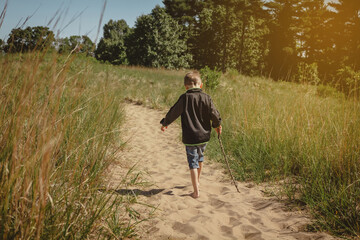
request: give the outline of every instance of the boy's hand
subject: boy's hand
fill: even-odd
[[[161,126],[161,131],[163,131],[164,133],[165,129],[167,129],[167,126]]]
[[[219,136],[222,132],[222,126],[221,125],[217,128],[215,128],[215,130]]]

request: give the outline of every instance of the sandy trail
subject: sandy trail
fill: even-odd
[[[201,178],[200,198],[194,199],[188,195],[193,191],[186,159],[185,148],[179,137],[181,130],[178,124],[171,124],[165,133],[161,132],[159,122],[166,113],[131,104],[126,104],[126,119],[127,137],[131,139],[122,155],[122,158],[138,163],[138,169],[149,173],[149,180],[156,184],[145,190],[138,191],[140,200],[158,207],[154,219],[142,226],[141,239],[268,239],[335,239],[324,233],[312,233],[300,231],[310,220],[304,213],[284,211],[284,206],[271,197],[265,197],[258,186],[250,188],[244,183],[238,183],[241,194],[237,193],[235,188],[231,183],[230,179],[217,163],[211,163],[205,158],[204,167]],[[115,166],[112,170],[112,180],[114,184],[121,178],[120,167]]]

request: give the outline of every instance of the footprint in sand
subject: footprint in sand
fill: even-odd
[[[174,223],[172,228],[176,231],[178,231],[187,235],[194,233],[195,233],[195,228],[193,227],[189,224],[183,224],[179,222],[176,222]]]
[[[262,236],[261,231],[254,227],[250,225],[245,225],[241,227],[243,234],[244,239],[249,240],[263,240]]]

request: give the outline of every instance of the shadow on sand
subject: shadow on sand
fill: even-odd
[[[138,189],[119,189],[114,191],[117,192],[115,193],[122,195],[142,195],[147,197],[151,197],[152,196],[160,193],[164,191],[166,189],[153,189],[146,191]]]

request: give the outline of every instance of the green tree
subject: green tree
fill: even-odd
[[[103,61],[107,61],[111,63],[116,65],[121,64],[127,64],[128,62],[126,52],[125,39],[131,32],[131,30],[124,19],[116,21],[112,20],[105,24],[103,28],[104,34],[103,38],[101,39],[95,51],[95,57],[99,60]]]
[[[77,48],[77,52],[79,52],[88,53],[92,51],[94,47],[94,44],[89,37],[85,35],[81,36],[73,35],[75,36],[70,36],[69,41],[71,50]]]
[[[204,8],[209,8],[214,4],[213,0],[202,1],[194,0],[162,0],[165,7],[166,12],[182,26],[184,30],[185,35],[181,37],[187,40],[188,52],[194,55],[196,55],[199,49],[197,43],[198,39],[198,22],[201,14]],[[207,64],[203,65],[196,64],[197,60],[193,59],[195,62],[190,63],[194,67],[200,66],[199,69]]]
[[[0,40],[0,53],[2,53],[5,47],[5,43],[1,38]]]
[[[68,53],[72,51],[70,50],[72,50],[70,45],[69,38],[67,37],[63,38],[60,38],[56,40],[56,44],[58,48],[58,52],[61,53]]]
[[[167,14],[163,8],[156,6],[149,15],[143,15],[138,18],[135,24],[133,31],[126,40],[127,56],[130,64],[135,65],[140,65],[150,67],[178,68],[189,67],[189,62],[191,59],[191,55],[187,53],[186,39],[183,38],[184,35],[182,26],[177,23],[171,16]]]
[[[62,38],[58,40],[57,39],[58,49],[59,53],[68,53],[74,50],[75,52],[90,53],[94,48],[94,44],[89,37],[85,35],[81,36],[73,35],[74,36],[70,36],[70,38]]]
[[[299,25],[300,27],[297,35],[298,47],[298,54],[301,59],[300,61],[312,65],[314,62],[319,68],[319,75],[324,79],[327,74],[332,71],[334,63],[332,59],[329,58],[333,49],[334,42],[332,36],[331,38],[332,31],[328,23],[331,17],[331,13],[328,8],[327,4],[325,4],[324,0],[302,0],[299,5]]]
[[[196,25],[196,33],[191,38],[193,49],[192,47],[192,52],[194,56],[194,67],[200,69],[208,65],[212,70],[219,65],[219,53],[220,51],[219,46],[217,43],[217,37],[220,37],[220,34],[216,34],[213,25],[214,20],[213,18],[215,10],[211,8],[204,8],[199,15],[199,19]]]
[[[326,23],[329,19],[329,11],[326,4],[325,5],[324,0],[302,0],[299,5],[299,24],[300,28],[298,34],[299,45],[298,49],[302,56],[306,61],[311,63],[320,60],[323,56],[323,52],[328,46],[330,41],[326,41],[326,37],[330,29],[329,28]]]
[[[261,75],[265,70],[265,59],[269,52],[268,43],[265,38],[269,32],[269,30],[264,19],[252,17],[251,15],[247,20],[247,21],[242,24],[247,26],[242,29],[241,36],[242,36],[239,40],[239,45],[238,49],[239,54],[236,56],[234,56],[236,64],[235,68],[241,73],[243,74],[252,76],[257,75]]]
[[[199,19],[197,39],[195,39],[195,46],[204,54],[200,58],[197,56],[200,67],[208,65],[212,68],[218,68],[225,72],[227,68],[234,68],[234,62],[230,55],[237,46],[234,42],[240,35],[238,26],[242,24],[241,17],[239,17],[243,12],[245,1],[227,0],[225,1],[213,1],[213,3],[204,8]],[[211,63],[206,61],[211,58]],[[207,40],[207,44],[202,44],[206,42]]]
[[[264,20],[266,15],[262,7],[262,1],[252,1],[247,3],[245,0],[229,0],[225,1],[214,1],[202,10],[198,18],[196,25],[196,32],[193,39],[194,45],[193,49],[194,55],[194,63],[197,68],[208,66],[213,69],[216,67],[220,69],[224,72],[230,68],[236,69],[242,73],[250,75],[259,74],[264,66],[264,57],[266,45],[265,36],[268,31]]]
[[[272,18],[269,24],[270,32],[269,36],[268,36],[270,48],[269,55],[267,60],[268,66],[268,71],[271,77],[275,79],[279,79],[290,80],[293,73],[292,71],[296,69],[297,61],[297,40],[296,36],[298,31],[298,19],[297,17],[299,0],[275,0],[266,4],[272,17]]]
[[[333,56],[334,61],[336,61],[338,66],[343,65],[347,65],[352,67],[355,71],[360,70],[360,1],[356,0],[340,0],[336,3],[330,3],[331,7],[335,9],[335,11],[331,20],[329,23],[331,25],[332,29],[333,36],[335,48]]]
[[[90,53],[95,50],[95,45],[89,37],[85,35],[82,36],[80,47],[81,45],[81,51],[83,52]]]
[[[163,3],[165,7],[166,12],[173,18],[179,22],[179,23],[185,27],[193,24],[196,20],[196,18],[201,11],[203,6],[203,1],[191,0],[163,0]]]
[[[16,28],[12,30],[9,37],[7,41],[7,45],[5,51],[8,52],[20,52],[24,51],[25,52],[35,50],[41,50],[46,49],[52,45],[54,40],[54,34],[49,28],[40,26],[34,27],[27,27],[26,29]]]
[[[81,36],[76,35],[72,35],[71,37],[70,35],[69,41],[70,49],[73,50],[73,49],[77,52],[81,51],[80,50],[81,40],[82,42]]]

